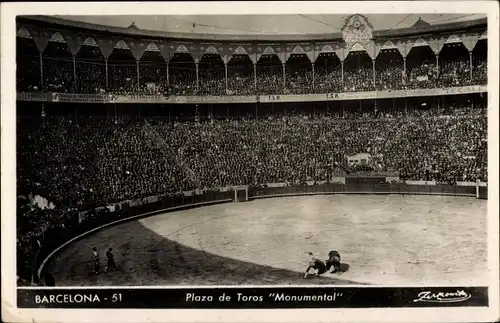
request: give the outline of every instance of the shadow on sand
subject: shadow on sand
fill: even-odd
[[[323,276],[312,280],[303,278],[303,273],[256,264],[225,257],[189,247],[183,245],[158,235],[145,227],[137,221],[122,224],[99,231],[70,245],[57,255],[51,262],[49,267],[55,279],[56,286],[97,286],[101,285],[114,286],[200,285],[272,285],[276,284],[285,285],[316,284],[358,284],[360,283],[341,279],[338,275]],[[91,249],[96,246],[101,255],[101,272],[105,266],[104,253],[110,246],[114,249],[118,271],[91,275]],[[349,264],[342,264],[343,273],[349,269]]]
[[[340,269],[341,273],[344,273],[348,271],[350,267],[349,264],[345,263],[341,263],[340,265]]]

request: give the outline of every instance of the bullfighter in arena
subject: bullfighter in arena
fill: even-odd
[[[325,263],[321,260],[315,257],[312,252],[307,253],[310,257],[309,265],[305,273],[304,278],[307,278],[307,276],[310,270],[313,269],[316,271],[315,274],[318,277],[323,274],[327,271]]]

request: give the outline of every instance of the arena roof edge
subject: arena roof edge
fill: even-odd
[[[342,39],[342,33],[320,34],[292,35],[231,35],[213,34],[183,33],[136,29],[110,26],[80,22],[51,16],[19,16],[16,21],[37,24],[44,24],[55,25],[60,28],[86,29],[84,30],[110,34],[158,38],[175,39],[179,40],[218,41],[230,42],[233,41],[273,41],[277,42],[298,41],[327,41],[331,40]],[[390,30],[379,30],[373,32],[373,38],[383,38],[413,36],[474,28],[482,28],[486,29],[487,23],[487,18],[483,18],[474,20],[418,27],[413,27]]]

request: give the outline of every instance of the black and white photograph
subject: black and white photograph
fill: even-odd
[[[213,321],[307,321],[311,316],[279,317],[281,310],[322,309],[329,319],[346,320],[349,316],[332,316],[342,309],[370,309],[375,314],[360,318],[364,321],[429,321],[436,309],[446,311],[439,318],[459,322],[477,318],[498,320],[498,3],[490,1],[466,2],[298,2],[181,3],[107,3],[101,7],[91,3],[15,4],[2,11],[2,295],[12,295],[11,302],[2,302],[2,314],[9,312],[9,322],[54,321],[83,322],[72,309],[117,310],[106,321],[139,321],[146,316],[126,316],[125,310],[156,309],[159,316],[148,316],[151,322],[170,320],[190,321],[180,313],[165,319],[159,313],[184,309],[213,310]],[[65,319],[49,314],[50,309],[62,309]],[[408,316],[408,309],[428,314]]]

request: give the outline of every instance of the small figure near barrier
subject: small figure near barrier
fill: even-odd
[[[97,275],[98,273],[99,275],[100,268],[99,255],[96,247],[93,247],[92,261],[93,263],[93,273]]]
[[[116,271],[116,264],[114,258],[114,256],[112,252],[113,249],[111,248],[110,247],[106,253],[107,261],[107,266],[105,267],[104,272],[107,273],[108,269],[109,268],[110,268],[114,271]]]

